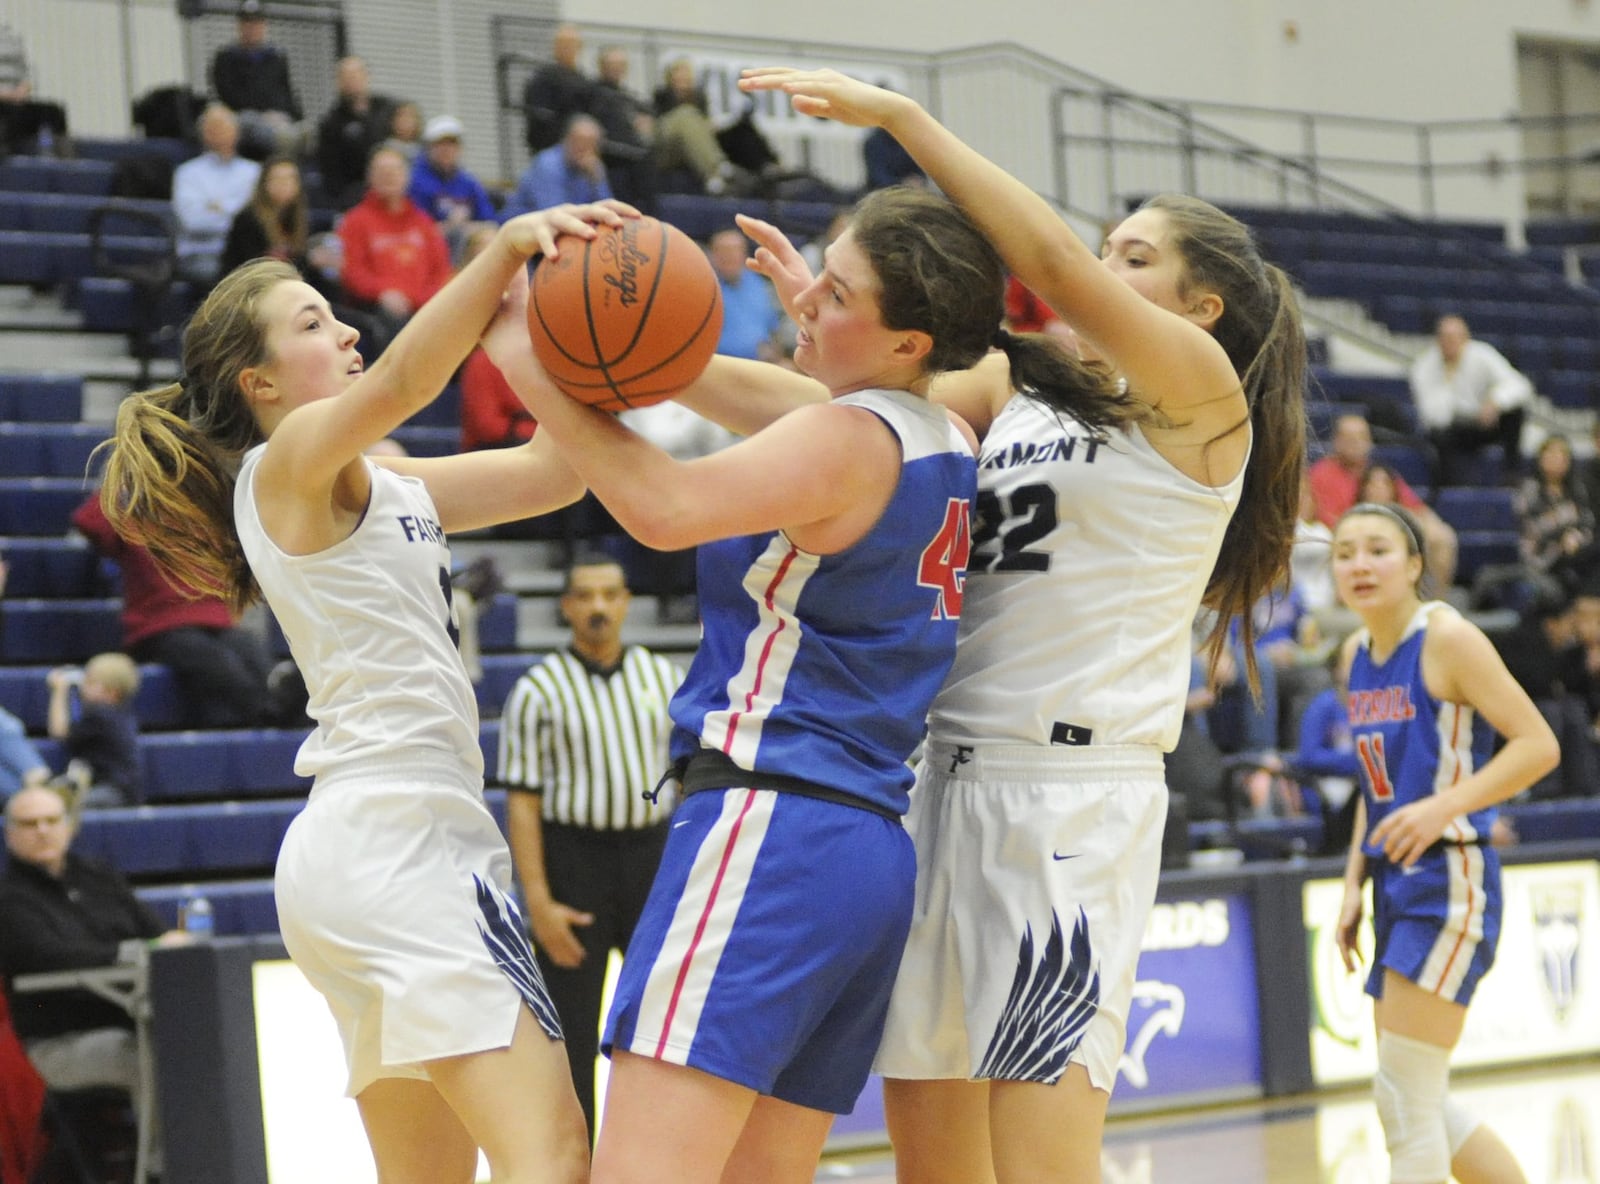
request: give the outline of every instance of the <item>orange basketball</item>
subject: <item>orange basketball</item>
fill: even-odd
[[[698,377],[715,351],[723,320],[719,282],[703,250],[681,230],[652,218],[626,219],[620,227],[601,227],[593,240],[563,237],[557,258],[541,260],[534,270],[528,309],[529,331],[536,356],[555,384],[569,397],[610,412],[646,406],[674,396]]]

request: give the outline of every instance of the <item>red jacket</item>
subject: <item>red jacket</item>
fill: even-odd
[[[100,555],[117,563],[121,569],[123,601],[122,619],[124,648],[130,648],[145,638],[182,627],[229,628],[236,623],[225,601],[214,597],[191,598],[168,581],[145,548],[121,538],[104,515],[98,494],[92,495],[73,512],[71,524],[84,534]]]
[[[339,227],[344,256],[342,286],[351,299],[371,304],[386,290],[401,291],[417,309],[442,288],[451,275],[449,249],[435,221],[408,198],[398,211],[391,209],[371,193],[346,214]]]
[[[29,1184],[48,1144],[41,1123],[46,1087],[27,1055],[13,1029],[4,988],[0,988],[0,1184]]]
[[[480,347],[470,355],[463,370],[460,383],[462,428],[461,447],[463,451],[506,446],[524,442],[532,437],[536,424],[531,414],[484,351]]]

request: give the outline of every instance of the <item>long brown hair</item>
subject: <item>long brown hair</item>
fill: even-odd
[[[1165,214],[1173,244],[1185,263],[1179,296],[1199,288],[1221,296],[1224,311],[1212,330],[1241,379],[1253,437],[1239,505],[1227,528],[1219,558],[1205,592],[1204,603],[1219,615],[1205,646],[1213,666],[1227,641],[1230,622],[1237,618],[1250,682],[1257,685],[1252,609],[1255,601],[1278,585],[1287,571],[1297,518],[1307,432],[1305,409],[1306,347],[1297,300],[1285,272],[1264,260],[1247,226],[1206,201],[1183,195],[1158,195],[1140,206]]]
[[[243,370],[267,361],[266,328],[259,313],[262,299],[280,284],[301,279],[294,266],[280,260],[258,259],[240,266],[217,284],[186,327],[182,355],[183,375],[177,383],[128,396],[119,407],[112,436],[105,445],[106,463],[100,497],[105,514],[120,535],[147,548],[156,565],[175,585],[225,599],[237,612],[260,595],[234,526],[233,495],[241,456],[264,438],[238,381]]]
[[[1044,334],[1011,334],[1003,331],[1006,270],[998,252],[967,215],[947,199],[917,187],[895,186],[871,193],[856,208],[849,223],[855,240],[869,260],[880,283],[879,309],[886,328],[927,332],[934,342],[924,365],[929,373],[967,369],[979,362],[992,346],[1002,348],[1009,358],[1013,384],[1041,402],[1070,413],[1090,428],[1121,426],[1152,417],[1149,408],[1123,391],[1107,367],[1082,361]]]
[[[278,155],[268,159],[262,166],[252,193],[249,208],[263,230],[274,255],[292,260],[300,259],[306,253],[309,235],[309,216],[308,203],[298,163],[293,157]],[[275,207],[268,193],[268,181],[273,168],[285,165],[294,167],[299,184],[296,196],[286,207]]]

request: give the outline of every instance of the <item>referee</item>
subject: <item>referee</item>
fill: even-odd
[[[595,1125],[595,1065],[602,1000],[609,950],[625,951],[652,883],[666,838],[665,809],[645,797],[668,766],[669,701],[684,674],[676,665],[638,645],[623,646],[620,633],[631,601],[621,566],[607,555],[591,553],[577,556],[568,569],[559,607],[572,633],[569,647],[532,666],[513,686],[503,711],[499,757],[500,780],[508,787],[508,835],[541,967],[563,1028],[576,1091],[593,1136]]]

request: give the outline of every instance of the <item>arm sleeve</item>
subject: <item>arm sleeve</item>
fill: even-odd
[[[1359,761],[1354,751],[1343,751],[1332,744],[1343,708],[1336,691],[1329,690],[1320,694],[1313,699],[1302,716],[1299,746],[1294,760],[1299,770],[1317,776],[1342,776],[1354,778],[1359,776]]]

